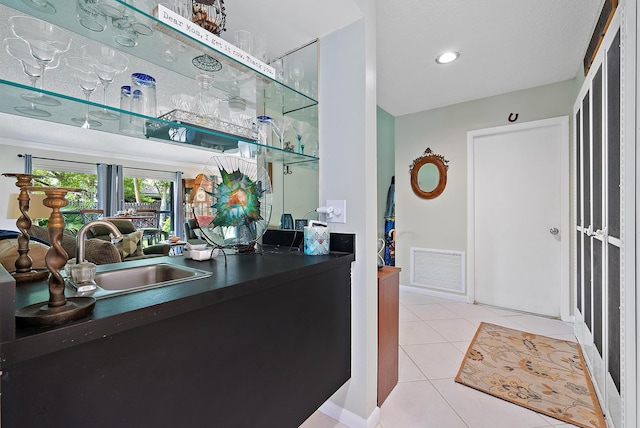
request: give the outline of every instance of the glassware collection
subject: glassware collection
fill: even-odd
[[[78,84],[85,100],[83,113],[78,112],[69,121],[83,128],[106,127],[106,121],[113,121],[120,132],[130,135],[159,137],[164,121],[187,125],[183,127],[168,126],[169,139],[193,143],[204,139],[197,131],[202,129],[250,140],[264,146],[315,157],[318,151],[307,150],[317,138],[317,129],[310,129],[309,124],[285,115],[285,88],[279,84],[272,84],[233,66],[223,57],[219,61],[205,51],[191,58],[181,54],[187,51],[183,41],[169,30],[161,34],[150,17],[155,6],[160,4],[218,36],[225,30],[224,0],[126,0],[127,5],[115,0],[75,0],[75,19],[88,34],[102,32],[115,42],[115,48],[94,41],[72,49],[72,32],[36,17],[16,15],[8,17],[13,36],[2,40],[7,54],[19,62],[33,90],[19,95],[26,103],[14,106],[15,111],[24,115],[43,118],[52,116],[53,109],[61,105],[60,99],[46,94],[45,71],[55,69],[63,62],[62,70]],[[144,70],[130,70],[130,82],[120,86],[119,110],[134,114],[123,114],[108,105],[108,89],[121,74],[132,68],[129,57],[121,52],[138,45],[142,36],[149,36],[157,32],[154,40],[161,41],[160,60],[169,63],[192,61],[195,84],[189,93],[175,93],[167,97],[169,104],[158,105],[156,99],[156,79]],[[289,97],[316,97],[316,88],[305,80],[305,66],[299,59],[288,62],[282,56],[270,62],[276,71],[275,80],[291,88]],[[232,37],[234,46],[266,64],[268,60],[266,37],[261,33],[254,34],[246,30],[236,30]],[[63,13],[65,7],[53,0],[21,0],[28,6],[43,14]],[[247,149],[231,139],[242,157],[255,157],[260,149]],[[101,101],[89,100],[98,87],[102,87]],[[162,89],[177,90],[162,79]],[[300,105],[313,105],[313,98],[307,98]],[[227,90],[211,83],[222,82]],[[265,106],[256,100],[264,96]],[[162,119],[154,122],[144,117]],[[80,97],[72,93],[63,97]],[[267,99],[271,106],[269,112],[266,107]],[[312,107],[310,115],[318,111]]]

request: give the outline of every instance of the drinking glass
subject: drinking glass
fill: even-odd
[[[147,116],[156,117],[157,110],[156,101],[156,80],[152,76],[142,73],[133,73],[131,76],[131,88],[133,95],[137,89],[142,94],[142,109],[141,113]]]
[[[82,57],[71,57],[69,58],[65,58],[65,63],[72,73],[78,84],[84,93],[86,101],[88,102],[91,94],[95,91],[100,81],[94,69],[95,61],[90,58]],[[89,128],[101,126],[101,122],[89,118],[89,106],[87,102],[84,116],[70,119],[75,123],[81,125],[82,128]]]
[[[81,52],[83,57],[92,60],[92,65],[97,76],[103,88],[103,105],[107,106],[107,89],[114,80],[117,74],[126,71],[128,64],[128,59],[124,54],[109,47],[100,45],[85,45],[81,47]],[[100,110],[90,112],[91,116],[106,120],[119,120],[119,115],[104,108]]]
[[[98,5],[98,0],[77,0],[76,5],[76,17],[79,23],[84,27],[92,31],[99,32],[103,31],[106,27],[107,22],[107,18],[99,8]]]
[[[119,44],[126,47],[135,47],[138,43],[138,34],[133,27],[134,19],[127,15],[125,15],[120,18],[112,20],[114,36],[114,40]]]
[[[49,23],[32,17],[24,16],[13,16],[9,18],[13,34],[24,40],[28,43],[31,54],[40,66],[40,71],[41,87],[44,88],[44,73],[46,68],[52,64],[55,59],[56,55],[69,50],[71,42],[71,37],[69,33]],[[40,93],[38,103],[44,105],[57,106],[61,104],[57,99],[41,94]]]
[[[20,61],[24,72],[30,80],[32,87],[37,88],[37,84],[38,80],[41,76],[41,70],[40,66],[30,52],[27,42],[19,38],[8,38],[3,40],[6,51],[13,57]],[[19,106],[13,107],[17,111],[31,116],[42,117],[49,117],[51,114],[45,110],[41,109],[36,106],[37,101],[41,98],[41,94],[37,93],[21,94],[21,97],[30,103],[30,107]],[[46,68],[56,68],[59,62],[59,57],[56,56],[55,60]]]
[[[124,4],[118,2],[114,0],[97,0],[97,6],[102,13],[102,14],[115,20],[121,18],[124,14],[124,10],[125,8]]]
[[[245,52],[249,54],[253,54],[253,40],[251,32],[244,30],[237,30],[235,34],[235,46]]]
[[[194,96],[195,110],[196,113],[204,117],[218,117],[219,101],[212,93],[210,89],[213,81],[213,73],[201,72],[196,77],[196,81],[201,90]]]

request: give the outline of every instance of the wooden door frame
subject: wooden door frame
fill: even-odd
[[[475,279],[473,273],[475,269],[475,198],[474,167],[475,152],[474,141],[477,137],[551,126],[560,126],[563,143],[560,148],[561,181],[560,186],[560,229],[562,236],[560,243],[561,270],[560,275],[561,282],[560,287],[560,316],[563,321],[571,321],[571,305],[572,307],[570,280],[571,261],[570,252],[571,231],[570,226],[570,163],[569,156],[571,143],[569,133],[569,116],[561,116],[552,118],[476,130],[467,132],[467,267],[467,301],[472,304],[475,300]]]

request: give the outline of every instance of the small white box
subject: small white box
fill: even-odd
[[[207,248],[203,250],[189,250],[189,256],[191,259],[199,261],[212,259],[218,256],[218,248]]]

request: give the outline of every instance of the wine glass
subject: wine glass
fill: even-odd
[[[290,120],[286,117],[282,117],[281,119],[272,118],[272,126],[274,132],[278,138],[281,150],[285,148],[284,139],[288,131],[292,128],[292,124]]]
[[[298,153],[304,154],[305,143],[303,142],[303,138],[309,130],[310,124],[301,120],[295,120],[291,119],[292,127],[294,128],[296,135],[298,146]]]
[[[37,88],[37,84],[38,80],[41,76],[41,70],[40,66],[31,54],[27,42],[19,38],[8,38],[3,40],[4,47],[10,55],[20,61],[24,72],[30,80],[32,87]],[[49,117],[51,114],[45,110],[36,107],[36,103],[40,100],[41,94],[28,93],[20,96],[30,103],[30,107],[19,106],[13,107],[17,111],[31,116],[42,117]],[[59,58],[57,55],[55,59],[47,68],[56,68],[59,62]]]
[[[84,45],[81,48],[82,57],[93,60],[92,65],[99,80],[103,87],[103,105],[107,106],[107,88],[114,80],[117,74],[126,71],[128,64],[128,60],[126,56],[118,51],[106,46],[88,45]],[[90,114],[95,117],[106,120],[115,120],[119,119],[119,115],[109,111],[105,107],[101,110],[95,111],[91,111]]]
[[[83,92],[88,103],[91,94],[95,91],[100,80],[94,69],[95,61],[90,58],[82,57],[72,57],[64,59],[67,66],[71,71],[73,75]],[[82,126],[80,127],[87,129],[93,127],[97,127],[102,125],[102,123],[98,121],[89,118],[89,106],[87,102],[84,117],[80,117],[72,118],[71,121]]]
[[[55,59],[56,55],[69,50],[71,42],[71,37],[69,33],[47,22],[34,18],[26,16],[12,16],[9,19],[13,33],[18,37],[24,40],[28,43],[31,54],[40,66],[40,71],[41,87],[44,88],[44,73],[46,68],[52,64]],[[56,106],[61,105],[60,101],[52,97],[40,94],[38,103],[43,105]]]
[[[294,82],[294,88],[298,91],[300,91],[300,83],[304,77],[304,66],[301,61],[296,60],[291,62],[288,72],[289,76]]]
[[[56,8],[52,4],[45,0],[22,0],[25,4],[41,12],[45,13],[52,14],[56,13]]]

